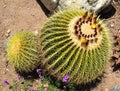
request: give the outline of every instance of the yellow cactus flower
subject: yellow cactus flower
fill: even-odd
[[[92,24],[91,27],[93,29],[97,28],[96,27],[96,24]]]
[[[85,43],[86,41],[86,39],[85,38],[81,38],[80,41],[81,43]]]

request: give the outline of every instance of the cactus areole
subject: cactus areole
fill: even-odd
[[[59,80],[61,80],[65,75],[69,75],[69,79],[68,82],[76,84],[86,83],[91,81],[98,77],[102,72],[104,68],[110,57],[111,51],[111,44],[110,35],[108,30],[100,19],[94,14],[82,9],[82,10],[73,9],[71,10],[66,10],[58,12],[49,19],[48,20],[40,31],[39,35],[41,42],[42,49],[45,59],[46,60],[42,61],[43,66],[47,71],[51,75],[55,77]]]

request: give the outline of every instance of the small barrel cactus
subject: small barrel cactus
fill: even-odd
[[[82,10],[74,9],[69,9],[67,10],[61,11],[52,16],[45,24],[41,30],[39,31],[39,35],[41,46],[43,52],[44,58],[43,62],[42,60],[43,67],[48,73],[59,80],[64,80],[64,79],[67,74],[68,78],[66,81],[68,81],[71,83],[77,84],[86,83],[91,81],[98,77],[102,72],[111,55],[111,39],[110,34],[108,30],[100,19],[94,14],[87,11],[83,9]]]
[[[38,40],[37,42],[38,37],[32,33],[31,32],[23,31],[18,33],[17,33],[9,38],[7,45],[7,50],[6,48],[7,52],[8,60],[10,61],[19,72],[29,72],[35,69],[37,65],[38,66],[39,65],[40,51],[38,45]]]

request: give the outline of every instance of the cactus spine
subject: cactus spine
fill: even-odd
[[[46,69],[49,74],[55,77],[59,80],[61,80],[66,74],[69,75],[69,82],[77,84],[86,83],[91,81],[99,76],[102,72],[111,55],[111,46],[110,35],[108,30],[99,18],[94,14],[82,9],[82,10],[73,9],[71,10],[67,10],[61,11],[52,16],[45,24],[39,33],[39,37],[41,42],[42,49],[45,59],[42,63],[45,70]]]
[[[7,55],[9,60],[14,66],[18,71],[23,72],[29,72],[35,69],[36,67],[37,65],[38,67],[39,62],[40,58],[39,60],[40,56],[39,56],[40,54],[38,46],[37,37],[37,36],[30,32],[24,31],[20,32],[15,34],[16,35],[11,36],[7,44]]]

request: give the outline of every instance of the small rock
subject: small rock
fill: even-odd
[[[6,8],[7,6],[8,5],[4,5],[3,8]]]
[[[9,37],[11,32],[11,31],[12,30],[8,29],[5,35],[7,37]]]
[[[49,87],[48,83],[47,83],[43,85],[46,89],[47,88]]]
[[[114,26],[114,24],[111,24],[110,27],[113,28]]]
[[[11,30],[9,29],[8,28],[7,33],[10,34]]]
[[[10,35],[9,34],[5,34],[5,37],[9,37]]]
[[[118,70],[116,70],[117,75],[120,71]],[[115,76],[118,78],[120,77],[119,75],[118,75]]]
[[[9,71],[9,69],[6,69],[6,71]]]

